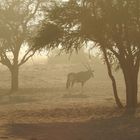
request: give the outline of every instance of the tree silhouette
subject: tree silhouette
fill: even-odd
[[[68,53],[72,53],[73,51],[74,50],[79,51],[79,49],[85,45],[90,39],[83,37],[83,28],[81,33],[79,18],[81,17],[81,9],[78,8],[80,8],[75,1],[71,1],[66,5],[60,6],[60,7],[55,4],[55,8],[54,6],[50,11],[45,12],[47,13],[46,17],[47,21],[53,21],[53,23],[56,23],[58,29],[60,29],[64,31],[60,33],[63,34],[63,37],[58,39],[60,40],[57,40],[57,45],[55,41],[53,42],[52,49],[54,49],[54,45],[57,47],[59,43],[64,47],[60,48]],[[108,59],[109,59],[106,53],[106,50],[102,49],[104,50],[103,53],[105,57],[104,57],[107,64],[108,73],[110,78],[112,81],[113,90],[116,103],[120,109],[121,108],[124,107],[123,106],[118,96],[117,92],[117,88],[115,79],[112,73],[111,66]],[[40,39],[38,39],[40,44],[42,44],[43,43],[46,37],[45,34],[40,34],[40,32],[38,32]],[[88,28],[84,31],[85,35],[88,31]],[[42,26],[41,32],[42,31],[44,27]],[[80,15],[78,15],[74,13],[78,13]],[[35,46],[39,46],[37,44],[37,42]],[[46,46],[46,44],[44,44],[42,45]],[[49,16],[48,14],[49,12]],[[90,32],[90,29],[89,30]]]
[[[30,47],[27,42],[28,39],[30,35],[33,32],[35,24],[37,24],[38,11],[40,7],[41,1],[42,0],[33,0],[35,1],[29,0],[3,0],[0,4],[0,53],[0,62],[4,65],[8,67],[11,73],[11,91],[15,91],[18,90],[18,79],[19,67],[27,61],[28,61],[28,59],[34,55],[37,49],[30,48]]]
[[[124,76],[124,79],[126,87],[126,106],[127,110],[134,109],[134,111],[137,106],[138,79],[139,68],[140,62],[140,39],[139,41],[140,33],[140,9],[139,0],[117,0],[119,1],[111,0],[93,0],[95,1],[88,0],[84,0],[78,1],[70,0],[69,2],[62,4],[63,3],[56,5],[55,3],[54,6],[48,10],[46,10],[46,19],[56,24],[59,28],[63,28],[65,32],[61,41],[64,50],[68,51],[74,49],[78,50],[86,41],[91,41],[95,42],[96,46],[100,47],[104,54],[107,54],[107,52],[112,53],[115,58],[116,58]],[[105,60],[109,59],[108,55]]]

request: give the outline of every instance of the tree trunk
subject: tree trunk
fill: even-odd
[[[14,65],[11,69],[11,92],[14,92],[18,90],[18,79],[19,69],[17,65]]]
[[[138,75],[137,71],[133,70],[135,69],[132,70],[129,68],[125,70],[124,74],[126,89],[126,104],[127,110],[132,110],[134,111],[136,109],[137,105],[137,100],[138,84]]]
[[[103,54],[104,54],[105,60],[107,66],[108,74],[112,82],[113,91],[116,103],[119,108],[122,108],[123,106],[118,96],[116,82],[114,77],[112,73],[111,67],[107,56],[106,50],[103,46],[102,48]]]

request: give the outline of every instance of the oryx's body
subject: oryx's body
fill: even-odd
[[[92,76],[93,78],[93,71],[91,70],[86,70],[88,71],[84,71],[76,73],[69,73],[67,76],[66,88],[68,88],[73,87],[74,83],[81,83],[82,87],[84,86],[85,82],[91,78]]]

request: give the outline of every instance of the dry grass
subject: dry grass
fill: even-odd
[[[30,63],[23,66],[20,70],[20,89],[17,93],[11,94],[8,93],[10,85],[10,74],[6,68],[2,67],[0,70],[0,76],[2,80],[0,80],[0,122],[1,126],[0,133],[0,140],[6,139],[11,140],[53,140],[139,140],[140,138],[139,129],[140,131],[139,109],[137,112],[136,118],[122,117],[123,111],[116,108],[112,91],[111,83],[106,74],[106,68],[102,65],[95,65],[95,78],[88,81],[85,86],[83,95],[80,94],[80,85],[75,85],[74,89],[72,90],[70,96],[65,87],[66,76],[68,72],[74,71],[85,70],[81,64],[48,64],[45,62],[41,63]],[[124,94],[125,90],[123,84],[122,77],[119,72],[116,75],[117,79],[119,95],[124,104],[125,98]]]

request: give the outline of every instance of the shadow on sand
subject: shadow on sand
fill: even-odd
[[[12,137],[25,139],[26,140],[60,140],[140,140],[140,118],[121,116],[123,117],[115,117],[107,119],[92,119],[88,121],[84,122],[76,122],[70,123],[72,122],[58,123],[47,123],[39,124],[41,123],[33,124],[26,124],[20,123],[16,124],[8,125],[8,135]]]
[[[14,96],[6,95],[8,96],[4,96],[0,98],[0,105],[6,105],[11,104],[15,104],[19,103],[17,104],[22,103],[27,103],[34,102],[38,101],[34,99],[30,99],[26,97],[19,95],[21,96]]]
[[[85,94],[77,93],[79,94],[74,93],[74,94],[69,93],[71,94],[65,94],[61,97],[66,98],[87,98],[90,97]]]
[[[54,88],[50,87],[51,88],[28,88],[22,89],[22,88],[20,89],[16,92],[10,92],[10,90],[6,89],[0,89],[0,105],[14,104],[21,103],[27,103],[39,101],[38,99],[34,99],[33,97],[34,97],[38,94],[39,96],[40,92],[42,94],[51,93],[49,92],[54,93],[56,93],[56,91],[59,92],[64,92],[64,90],[60,88],[56,88],[58,87]]]

